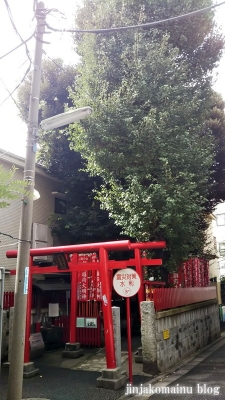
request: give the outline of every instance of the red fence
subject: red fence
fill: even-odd
[[[10,291],[6,291],[5,293],[4,291],[3,304],[3,309],[5,310],[9,310],[9,308],[14,306],[14,292]],[[34,293],[32,293],[32,307],[36,308],[36,294]]]
[[[87,346],[94,347],[101,347],[101,318],[99,317],[97,317],[97,327],[95,328],[77,328],[76,332],[77,336],[77,340],[83,347]]]
[[[153,299],[156,312],[157,311],[165,310],[167,309],[174,308],[191,304],[205,301],[215,299],[217,298],[216,287],[204,287],[200,288],[196,287],[194,288],[161,288],[153,289]]]
[[[14,306],[14,292],[4,292],[3,303],[3,308],[4,310],[8,310],[9,308]]]
[[[87,346],[94,347],[100,347],[101,345],[101,318],[97,316],[97,327],[95,328],[77,328],[76,330],[77,338],[77,342],[79,342],[83,347]],[[63,341],[64,343],[68,343],[70,338],[70,317],[68,316],[61,316],[54,318],[53,326],[58,326],[63,328]]]

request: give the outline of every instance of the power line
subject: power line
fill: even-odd
[[[46,57],[53,62],[57,67],[65,73],[65,70],[61,67],[63,66],[60,66],[57,62],[56,64],[55,60],[48,56]]]
[[[5,154],[9,152],[7,149],[6,151],[4,151],[1,155],[0,153],[0,158],[5,155]]]
[[[12,95],[12,93],[10,93],[9,89],[8,89],[2,79],[1,77],[0,80],[2,83],[5,89],[8,93],[11,98],[18,109],[23,116],[24,118],[24,114],[22,109]],[[6,99],[5,100],[6,102]]]
[[[25,40],[17,46],[8,52],[6,53],[2,56],[0,56],[0,60],[2,59],[13,52],[26,43],[34,37],[34,32],[29,38]]]
[[[9,92],[9,94],[0,104],[1,107],[5,102],[6,101],[11,97],[12,98],[13,93],[18,89],[25,80],[27,76],[31,69],[32,62],[30,61],[29,65],[23,77],[19,83],[13,90],[14,91]],[[9,90],[7,89],[6,89],[7,91]]]
[[[31,241],[20,239],[12,236],[12,235],[1,232],[0,231],[0,235],[2,235],[10,238],[14,240],[18,240],[20,242],[27,242],[31,243]]]
[[[120,27],[110,28],[97,29],[89,30],[91,29],[86,30],[72,29],[57,29],[52,27],[48,24],[46,23],[47,28],[55,32],[59,32],[80,33],[91,33],[95,34],[108,33],[118,31],[122,31],[132,29],[151,27],[153,27],[167,22],[174,21],[186,18],[197,14],[202,13],[217,7],[221,5],[225,4],[225,1],[222,2],[208,7],[207,7],[181,15],[174,17],[169,18],[158,21],[150,22],[149,23],[133,25]]]
[[[7,0],[4,0],[8,13],[9,17],[10,20],[14,30],[17,35],[20,39],[23,45],[24,43],[26,51],[27,56],[31,62],[31,58],[29,50],[27,44],[23,39],[17,29],[13,19],[11,10]]]

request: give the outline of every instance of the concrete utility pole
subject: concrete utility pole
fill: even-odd
[[[0,374],[1,372],[1,365],[2,347],[2,337],[3,319],[3,311],[4,293],[4,287],[5,273],[5,269],[1,267],[0,268]]]
[[[10,361],[7,400],[22,400],[23,378],[24,348],[25,338],[26,311],[27,301],[27,283],[28,277],[31,241],[33,206],[34,183],[35,177],[36,145],[38,132],[38,122],[39,100],[41,77],[42,43],[43,39],[45,17],[44,8],[44,2],[39,2],[36,12],[37,23],[35,51],[31,92],[29,111],[28,133],[24,173],[24,179],[27,191],[27,195],[23,197],[20,222],[19,242],[18,251],[16,276],[15,293],[14,312],[12,338],[11,357]]]

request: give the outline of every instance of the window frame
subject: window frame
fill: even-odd
[[[221,242],[217,245],[219,245],[219,253],[220,257],[225,257],[225,242]]]
[[[58,197],[55,197],[54,212],[55,214],[59,214],[64,215],[67,213],[67,204],[65,200]]]
[[[216,220],[217,226],[225,226],[225,213],[221,213],[216,215]],[[220,217],[223,216],[223,223],[219,223],[219,217]]]

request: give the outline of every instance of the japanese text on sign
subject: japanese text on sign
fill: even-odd
[[[135,295],[138,291],[140,287],[140,278],[137,272],[133,270],[130,268],[125,268],[127,269],[117,271],[113,279],[113,286],[115,290],[120,296],[125,297],[130,297]]]

